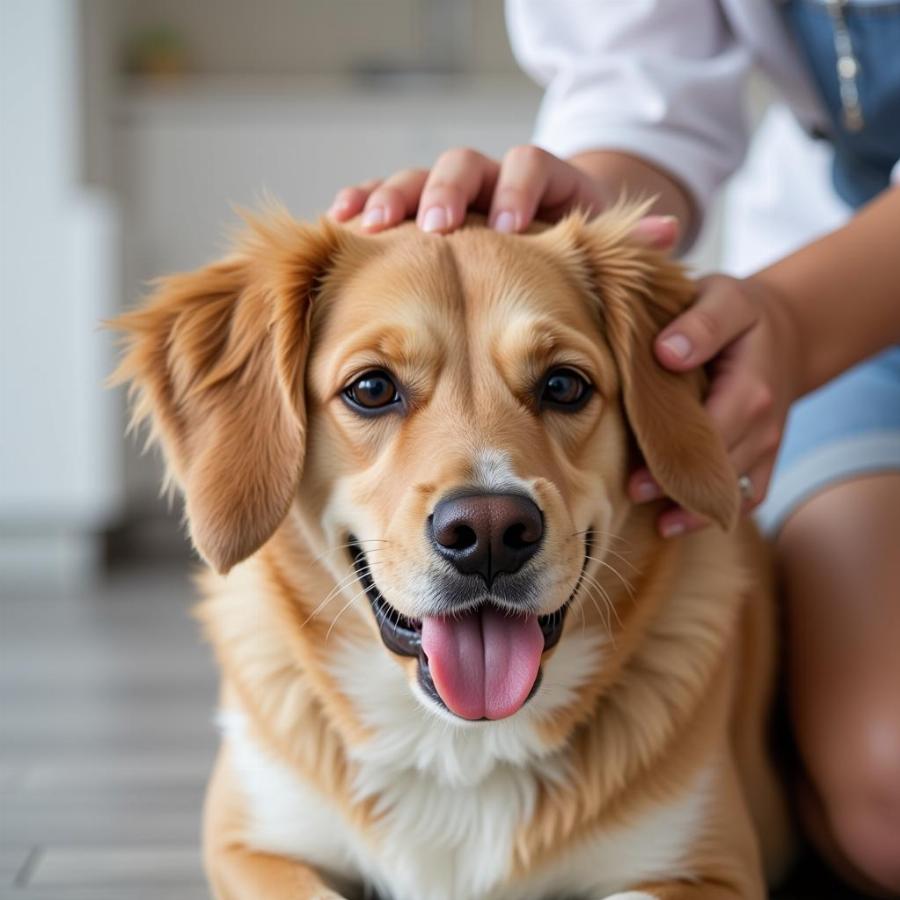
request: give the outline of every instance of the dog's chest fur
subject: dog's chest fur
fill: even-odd
[[[225,713],[223,724],[238,779],[247,797],[250,816],[248,842],[259,849],[301,858],[327,872],[353,876],[391,900],[468,900],[478,897],[506,900],[541,900],[566,895],[605,897],[656,875],[677,870],[705,814],[709,776],[708,771],[669,804],[595,834],[526,877],[513,878],[514,845],[519,831],[533,819],[540,786],[572,779],[564,754],[544,748],[533,726],[536,719],[567,701],[596,667],[604,646],[596,633],[572,631],[566,651],[547,660],[541,691],[528,706],[528,715],[486,726],[459,727],[426,710],[409,691],[398,667],[380,654],[376,659],[347,644],[334,654],[334,672],[375,737],[350,751],[357,772],[352,789],[359,800],[374,802],[375,826],[364,834],[349,824],[323,794],[253,742],[239,713]]]

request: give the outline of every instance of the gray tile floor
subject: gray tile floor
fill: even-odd
[[[114,577],[99,585],[74,589],[4,588],[0,613],[0,895],[31,900],[193,900],[207,897],[199,858],[199,818],[203,787],[215,751],[216,735],[212,720],[217,684],[208,649],[199,640],[197,627],[188,614],[194,595],[185,571],[163,569]]]
[[[93,587],[0,588],[0,897],[28,900],[195,900],[207,897],[199,857],[199,824],[203,787],[215,752],[216,736],[212,721],[217,683],[209,652],[188,612],[195,599],[186,568],[154,568],[116,575]],[[781,900],[828,900],[843,896],[830,879],[787,892]]]

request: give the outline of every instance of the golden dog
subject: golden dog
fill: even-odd
[[[631,900],[718,900],[764,897],[765,875],[781,865],[789,836],[780,792],[768,758],[766,728],[774,675],[774,609],[767,557],[750,524],[738,524],[740,497],[724,448],[702,408],[700,378],[668,374],[653,361],[652,337],[691,300],[692,287],[678,266],[630,238],[639,211],[619,208],[591,222],[577,216],[529,236],[500,235],[475,222],[447,237],[428,236],[409,224],[373,238],[328,223],[306,226],[277,211],[254,220],[231,256],[200,271],[164,279],[148,305],[119,319],[129,344],[118,374],[137,393],[136,419],[149,418],[185,501],[192,542],[209,565],[200,615],[222,666],[222,750],[208,791],[204,854],[218,898],[281,900],[380,895],[387,900],[544,900],[567,897]],[[623,489],[638,451],[670,498],[721,526],[664,543],[654,529],[658,508],[633,507]]]

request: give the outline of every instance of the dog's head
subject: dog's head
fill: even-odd
[[[727,528],[737,515],[740,498],[723,447],[702,409],[698,379],[666,373],[652,358],[652,337],[691,300],[691,287],[676,266],[629,238],[636,214],[617,211],[590,222],[575,216],[553,228],[525,236],[498,235],[476,223],[446,238],[424,235],[411,225],[371,238],[334,225],[304,226],[279,213],[254,220],[233,256],[195,273],[165,279],[151,304],[120,319],[130,344],[119,373],[138,390],[137,416],[150,416],[175,480],[184,492],[192,539],[207,562],[223,573],[271,539],[291,510],[304,535],[357,604],[423,701],[470,720],[512,716],[539,687],[542,658],[561,638],[567,615],[630,509],[624,490],[632,450],[637,447],[661,486],[675,501]]]

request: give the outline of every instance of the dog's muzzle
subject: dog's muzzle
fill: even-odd
[[[351,535],[349,543],[352,563],[369,601],[385,646],[395,654],[418,659],[418,683],[424,693],[438,704],[464,719],[476,720],[505,718],[517,712],[538,690],[541,677],[541,658],[560,640],[569,606],[579,590],[590,553],[592,536],[590,530],[585,536],[583,564],[576,584],[566,603],[552,613],[540,616],[515,612],[488,599],[421,620],[406,617],[389,604],[377,586],[361,546]]]

